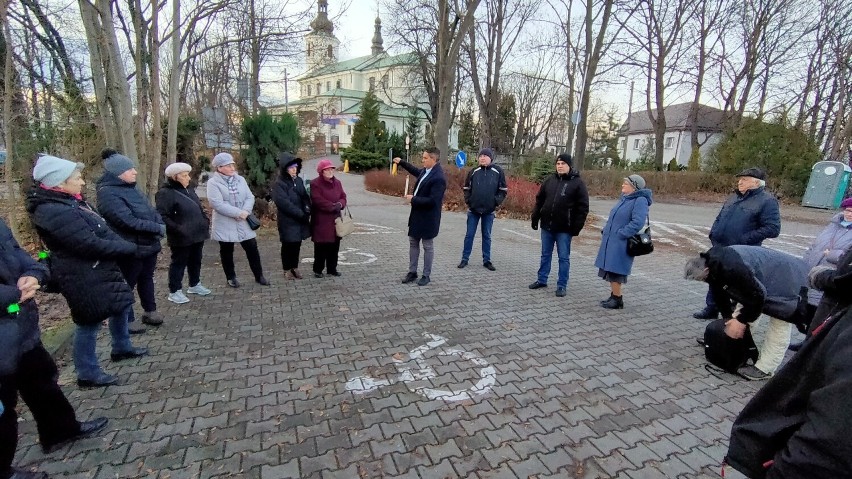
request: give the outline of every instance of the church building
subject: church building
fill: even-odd
[[[297,80],[299,87],[299,99],[288,103],[287,108],[296,112],[304,135],[314,140],[310,145],[303,145],[316,154],[336,153],[339,148],[350,146],[353,126],[357,121],[363,99],[368,91],[372,90],[380,101],[380,119],[390,133],[394,131],[404,136],[408,118],[413,113],[421,118],[421,131],[419,137],[423,138],[428,123],[422,109],[429,109],[419,70],[417,55],[411,53],[391,55],[384,50],[380,19],[376,17],[371,54],[339,62],[339,41],[334,34],[334,26],[328,17],[328,0],[318,0],[316,18],[310,23],[311,31],[304,37],[305,47],[306,70]],[[285,104],[269,108],[274,114],[285,111]],[[451,145],[456,144],[457,135],[451,130]]]

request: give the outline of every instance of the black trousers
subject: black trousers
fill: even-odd
[[[283,269],[287,271],[298,268],[299,264],[299,259],[301,244],[301,242],[281,242],[281,258]]]
[[[158,253],[141,258],[126,258],[118,261],[119,266],[126,281],[131,289],[136,289],[142,306],[144,311],[149,312],[156,311],[154,280],[154,274]]]
[[[338,238],[335,242],[329,243],[314,243],[314,260],[313,271],[316,273],[322,273],[325,268],[329,274],[337,271],[338,259],[338,255],[340,244],[340,239]]]
[[[189,281],[189,287],[198,285],[200,281],[200,275],[204,242],[203,241],[186,246],[171,246],[171,261],[169,269],[169,290],[171,294],[182,289],[182,283],[185,271],[188,271]]]
[[[260,279],[263,275],[261,260],[256,239],[253,238],[239,243],[246,254],[250,268],[256,280]],[[236,243],[228,242],[219,242],[220,248],[220,257],[223,269],[227,279],[232,279],[236,278],[233,254]]]
[[[23,354],[16,373],[0,377],[0,397],[5,409],[0,419],[0,474],[8,471],[14,458],[18,440],[18,432],[16,408],[19,393],[35,418],[40,441],[43,447],[61,442],[79,433],[79,425],[72,407],[57,384],[58,372],[55,361],[39,342],[35,348]]]

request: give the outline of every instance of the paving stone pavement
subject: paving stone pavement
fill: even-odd
[[[539,261],[539,243],[526,222],[497,219],[493,236],[495,273],[482,268],[478,243],[468,268],[457,270],[464,230],[464,215],[446,212],[436,244],[436,264],[428,287],[399,283],[407,268],[406,206],[399,200],[361,191],[360,176],[342,175],[359,229],[343,241],[342,277],[285,281],[278,257],[279,242],[273,226],[262,230],[260,246],[271,288],[253,283],[244,257],[236,253],[242,288],[226,288],[215,243],[206,244],[202,280],[214,293],[179,306],[166,302],[166,270],[157,271],[158,305],[167,318],[163,326],[133,340],[151,349],[151,357],[117,363],[108,360],[108,337],[101,336],[98,350],[107,370],[122,377],[123,385],[83,391],[74,386],[73,366],[62,363],[60,380],[81,420],[103,415],[111,418],[106,434],[76,442],[48,456],[41,453],[30,413],[23,415],[17,463],[66,478],[374,478],[516,477],[609,478],[718,477],[732,420],[759,386],[730,376],[717,377],[705,371],[702,349],[693,342],[706,323],[690,318],[704,296],[702,285],[681,280],[685,253],[669,248],[639,259],[625,291],[625,310],[603,311],[597,303],[609,294],[593,266],[598,230],[587,229],[573,246],[569,296],[557,299],[553,288],[529,291]],[[346,390],[347,380],[368,377],[389,383],[361,395]],[[453,402],[427,398],[427,390],[468,391],[470,398]],[[426,350],[427,333],[444,337],[448,342]],[[303,244],[302,258],[312,257],[310,241]],[[485,362],[494,368],[494,376],[485,373]],[[478,387],[490,377],[494,385]]]

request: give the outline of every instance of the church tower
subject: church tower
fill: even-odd
[[[310,24],[312,31],[305,36],[306,56],[308,71],[331,64],[336,63],[338,56],[339,41],[335,36],[333,32],[334,27],[328,16],[328,4],[327,0],[317,0],[317,14],[314,20]]]
[[[381,32],[381,19],[377,16],[375,20],[375,28],[374,35],[372,39],[372,44],[371,51],[374,56],[378,55],[384,52],[383,45],[383,40]]]

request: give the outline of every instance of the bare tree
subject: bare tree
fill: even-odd
[[[438,107],[434,121],[433,133],[435,146],[439,148],[444,155],[448,152],[449,132],[452,121],[452,101],[457,72],[459,53],[463,40],[473,26],[475,12],[480,0],[464,0],[463,6],[456,0],[451,8],[449,1],[439,2],[437,27],[438,27],[436,60],[435,65],[435,87]]]
[[[471,79],[480,114],[480,125],[481,145],[492,146],[492,137],[495,133],[495,124],[501,93],[501,77],[506,60],[512,52],[527,22],[540,6],[541,0],[485,0],[484,17],[478,21],[468,34],[468,41],[465,47],[469,62],[468,73]]]
[[[752,94],[764,78],[762,88],[758,92],[757,109],[759,113],[764,111],[769,86],[767,81],[787,59],[787,54],[815,27],[802,21],[810,4],[803,0],[744,0],[736,3],[725,33],[720,40],[719,60],[721,64],[720,75],[720,86],[725,110],[733,128],[737,128],[741,123],[746,111],[754,101]]]
[[[708,135],[701,142],[699,135],[698,121],[701,97],[704,92],[704,82],[711,54],[715,49],[721,38],[719,30],[722,22],[728,15],[731,4],[730,0],[705,0],[697,3],[694,17],[688,20],[687,25],[695,37],[686,40],[688,44],[695,44],[693,56],[694,60],[693,93],[692,105],[689,113],[690,125],[690,140],[691,152],[689,164],[691,168],[699,167],[700,163],[700,147],[707,141]]]
[[[135,135],[135,128],[128,81],[117,37],[113,12],[111,7],[112,3],[107,1],[97,1],[93,4],[88,0],[78,0],[91,56],[91,68],[100,115],[101,123],[110,143],[118,145],[122,152],[132,158],[138,157]]]
[[[634,17],[635,21],[620,21],[626,26],[626,30],[639,47],[637,56],[646,60],[639,64],[644,68],[646,84],[646,109],[655,134],[654,150],[655,154],[655,163],[658,170],[663,170],[664,143],[667,126],[665,114],[666,94],[668,88],[679,84],[682,80],[682,71],[678,69],[685,51],[683,40],[684,28],[687,19],[693,14],[697,0],[646,0],[643,8],[638,9]],[[625,58],[625,63],[632,64],[631,60]]]

